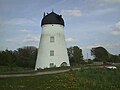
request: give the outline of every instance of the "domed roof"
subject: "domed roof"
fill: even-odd
[[[62,15],[59,15],[55,13],[52,11],[52,12],[48,14],[47,13],[46,17],[44,12],[44,16],[41,23],[41,26],[47,24],[59,24],[64,26],[64,21],[62,17]]]

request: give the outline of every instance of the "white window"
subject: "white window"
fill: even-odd
[[[51,36],[50,38],[50,42],[54,42],[54,36]]]
[[[50,50],[50,56],[54,56],[54,50]]]

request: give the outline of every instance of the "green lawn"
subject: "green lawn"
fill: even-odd
[[[120,68],[119,68],[116,70],[111,70],[102,68],[100,69],[90,69],[82,70],[84,69],[77,71],[70,71],[65,73],[49,75],[38,76],[30,77],[26,77],[8,78],[0,78],[0,90],[32,90],[120,90]]]
[[[27,71],[31,71],[34,70],[30,68],[18,67],[14,67],[4,66],[0,66],[0,74],[3,73],[10,73],[14,72],[12,73],[16,72],[14,73]]]

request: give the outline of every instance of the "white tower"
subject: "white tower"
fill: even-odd
[[[40,68],[42,69],[47,68],[55,67],[66,66],[70,66],[68,57],[66,45],[65,41],[64,30],[64,21],[62,17],[62,16],[57,14],[52,11],[52,12],[46,15],[45,14],[44,12],[44,16],[41,23],[42,30],[41,35],[39,46],[37,58],[35,69],[36,70]]]

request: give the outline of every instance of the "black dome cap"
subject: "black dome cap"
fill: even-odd
[[[41,23],[41,26],[47,24],[59,24],[64,26],[64,21],[62,17],[62,15],[59,15],[55,13],[52,11],[52,12],[48,14],[47,13],[46,17],[44,12],[44,16]]]

